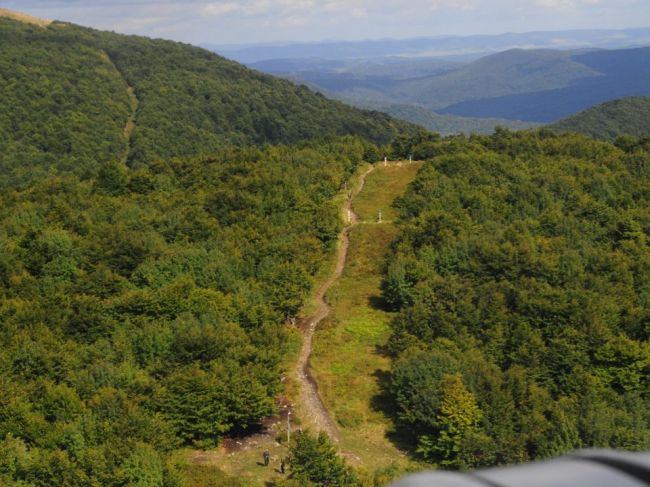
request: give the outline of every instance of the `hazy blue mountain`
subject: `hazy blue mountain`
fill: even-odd
[[[600,75],[597,70],[575,60],[573,51],[514,49],[482,58],[458,69],[440,75],[406,81],[389,88],[393,98],[407,102],[422,104],[432,109],[437,109],[467,100],[482,99],[521,93],[535,92],[569,86],[573,82],[582,78],[594,77]]]
[[[628,97],[598,105],[578,114],[562,120],[548,127],[559,132],[574,132],[586,134],[599,139],[612,140],[621,135],[629,135],[642,137],[650,135],[650,97]]]
[[[255,63],[254,67],[290,79],[299,84],[306,84],[328,96],[359,106],[379,106],[394,114],[397,106],[402,114],[407,113],[409,121],[422,120],[425,110],[437,113],[427,115],[439,120],[438,114],[454,115],[469,118],[487,118],[542,123],[549,123],[586,109],[596,104],[623,97],[650,95],[650,47],[612,50],[585,50],[513,49],[484,57],[469,63],[453,63],[442,59],[379,58],[371,60],[303,60],[297,59],[271,60]]]
[[[451,36],[425,37],[409,39],[387,39],[363,41],[333,41],[327,42],[271,44],[228,46],[208,45],[204,46],[225,56],[244,63],[249,63],[271,59],[311,58],[334,59],[364,59],[390,56],[425,57],[447,57],[451,59],[467,61],[469,59],[514,48],[540,48],[563,49],[590,48],[620,48],[646,45],[650,45],[650,28],[620,30],[575,30],[546,32],[512,33],[497,35]]]
[[[542,122],[551,122],[579,112],[597,104],[619,98],[630,96],[650,96],[650,48],[607,51],[597,51],[573,55],[571,60],[593,71],[595,75],[574,79],[566,86],[543,90],[533,90],[529,93],[522,93],[458,102],[439,111],[445,113],[469,117],[493,117]]]
[[[290,59],[270,59],[247,64],[248,67],[272,74],[293,75],[312,80],[326,79],[353,79],[357,80],[376,79],[404,80],[421,77],[434,76],[459,68],[466,63],[437,58],[382,57],[357,60],[331,60],[318,58]]]
[[[501,126],[516,130],[531,128],[541,125],[537,123],[493,118],[480,118],[464,117],[447,114],[440,114],[426,108],[416,105],[395,103],[387,97],[382,97],[381,93],[366,89],[357,89],[353,95],[330,92],[311,83],[305,82],[308,87],[319,92],[328,98],[345,102],[358,108],[386,113],[397,119],[403,120],[420,126],[443,135],[449,135],[462,133],[467,134],[492,134],[497,126]]]

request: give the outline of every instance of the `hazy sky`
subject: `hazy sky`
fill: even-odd
[[[184,1],[162,0],[24,0],[0,1],[0,6],[46,18],[63,20],[113,31],[173,39],[192,43],[235,44],[274,41],[312,41],[328,39],[374,39],[388,37],[401,38],[455,34],[461,35],[546,30],[641,27],[650,26],[650,0],[188,0]]]

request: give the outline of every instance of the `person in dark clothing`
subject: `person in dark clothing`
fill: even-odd
[[[264,466],[268,466],[269,464],[270,458],[270,454],[268,450],[266,450],[263,452],[263,456]]]
[[[284,474],[285,472],[285,461],[286,460],[282,459],[280,465],[280,470],[281,474]]]

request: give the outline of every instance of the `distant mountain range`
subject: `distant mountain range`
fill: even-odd
[[[541,122],[552,122],[588,108],[594,105],[622,97],[650,95],[650,48],[633,49],[579,53],[571,53],[564,67],[555,72],[548,68],[552,65],[533,66],[531,70],[526,69],[527,65],[519,61],[514,64],[522,68],[519,78],[499,67],[491,74],[514,87],[511,94],[494,95],[488,91],[479,99],[480,91],[469,92],[466,100],[448,106],[440,110],[443,113],[474,117],[496,117]],[[527,89],[525,84],[516,81],[530,77],[529,86],[533,89]],[[538,56],[538,51],[533,51],[528,54],[532,57]],[[460,82],[469,78],[461,78]]]
[[[354,60],[316,59],[277,59],[249,63],[250,67],[287,78],[320,91],[326,96],[365,108],[371,107],[443,133],[466,132],[491,132],[496,124],[517,128],[556,121],[598,104],[622,97],[650,95],[650,46],[613,50],[597,49],[560,50],[546,49],[512,49],[464,63],[440,58],[416,58],[396,57]]]
[[[536,49],[540,48],[561,49],[593,48],[610,49],[650,45],[650,27],[648,28],[617,30],[577,30],[519,33],[509,33],[497,35],[451,36],[424,37],[409,39],[388,39],[361,41],[336,41],[309,43],[263,44],[255,45],[215,45],[207,44],[203,46],[245,64],[272,59],[300,59],[317,58],[335,60],[364,59],[391,57],[445,57],[452,60],[469,61],[488,54],[516,48]]]
[[[650,97],[628,97],[598,105],[578,114],[553,124],[550,128],[559,132],[575,132],[580,133],[604,140],[613,140],[620,135],[630,135],[638,137],[650,136]]]

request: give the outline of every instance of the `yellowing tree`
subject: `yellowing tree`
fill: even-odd
[[[445,374],[440,382],[441,401],[436,418],[437,428],[437,435],[425,435],[420,438],[418,452],[426,456],[438,459],[441,465],[452,466],[459,466],[458,458],[461,451],[462,440],[465,435],[476,427],[482,416],[482,413],[473,394],[465,387],[460,374],[449,375]]]

